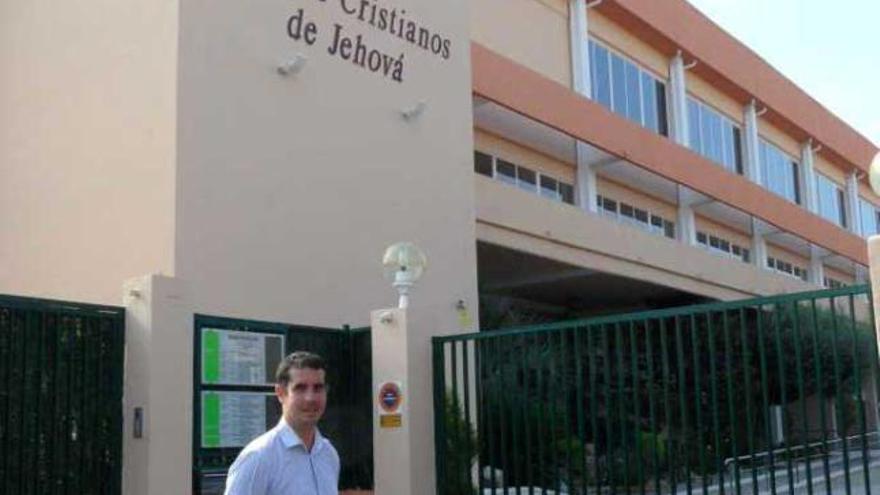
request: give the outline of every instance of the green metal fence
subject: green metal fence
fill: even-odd
[[[501,493],[680,494],[768,493],[843,494],[880,492],[880,440],[877,435],[877,347],[869,289],[865,286],[583,320],[536,327],[433,338],[437,493],[448,495]]]
[[[0,296],[0,494],[121,494],[122,400],[124,345],[124,312],[122,308],[86,305],[75,303]]]
[[[223,493],[226,472],[244,445],[213,445],[205,439],[202,424],[204,417],[203,397],[207,394],[240,393],[265,395],[265,427],[272,427],[280,419],[280,406],[272,394],[272,385],[211,384],[204,381],[202,363],[206,358],[202,344],[203,332],[221,330],[284,337],[284,355],[299,349],[317,353],[327,360],[328,405],[324,417],[319,426],[323,435],[330,439],[339,453],[342,462],[340,489],[369,489],[373,487],[372,418],[372,372],[370,328],[323,328],[200,315],[195,316],[194,399],[193,458],[193,492],[205,495]]]

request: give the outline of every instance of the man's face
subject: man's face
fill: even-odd
[[[325,371],[307,368],[297,369],[291,368],[289,372],[290,379],[286,388],[276,384],[275,392],[282,406],[283,415],[289,425],[299,432],[309,431],[315,427],[325,411],[327,392],[325,382]]]

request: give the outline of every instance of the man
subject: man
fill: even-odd
[[[281,361],[276,372],[275,393],[282,407],[282,417],[277,426],[254,440],[244,448],[231,467],[227,479],[225,495],[337,495],[340,461],[335,448],[318,432],[317,425],[325,410],[327,394],[325,379],[325,362],[319,355],[300,351],[291,354]]]

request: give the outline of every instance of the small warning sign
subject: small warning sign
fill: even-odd
[[[401,388],[400,383],[396,382],[384,382],[379,388],[377,400],[381,414],[389,414],[399,412],[403,401],[403,394]]]
[[[380,428],[400,428],[402,425],[402,414],[384,414],[380,416]]]

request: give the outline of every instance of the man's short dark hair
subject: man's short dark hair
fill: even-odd
[[[322,357],[314,353],[303,351],[297,351],[290,354],[281,360],[276,371],[275,378],[277,384],[283,387],[287,386],[290,380],[289,369],[303,369],[326,370],[326,362]]]

